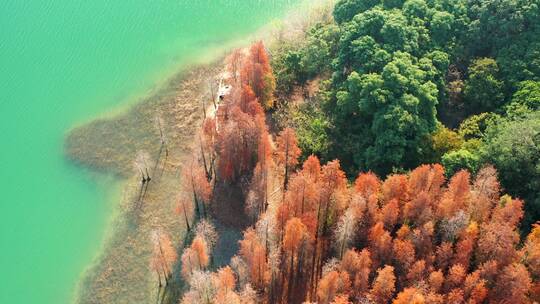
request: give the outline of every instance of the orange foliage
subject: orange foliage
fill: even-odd
[[[479,231],[478,225],[474,222],[471,222],[467,228],[460,237],[460,239],[456,245],[455,254],[453,261],[454,264],[460,264],[467,269],[469,268],[469,264],[472,257],[473,251],[478,237]]]
[[[480,235],[478,242],[477,257],[480,263],[492,260],[497,261],[500,267],[510,264],[516,257],[517,253],[515,247],[519,241],[519,235],[515,228],[505,224],[499,223],[482,224]]]
[[[394,274],[394,267],[386,265],[385,267],[377,271],[377,276],[375,279],[372,287],[370,293],[373,301],[378,304],[385,304],[389,302],[392,298],[395,291],[395,284],[396,278]]]
[[[284,249],[292,254],[297,253],[300,247],[302,242],[305,238],[305,234],[307,230],[306,227],[299,218],[291,218],[287,223],[285,229],[285,235],[283,241],[283,245]]]
[[[422,304],[426,303],[424,295],[418,290],[415,288],[406,288],[406,289],[399,293],[396,298],[392,303],[395,304]]]
[[[415,252],[414,247],[411,241],[407,240],[394,239],[393,244],[393,257],[396,262],[395,264],[399,266],[403,276],[409,271],[409,269],[415,261]]]
[[[347,250],[344,255],[341,262],[341,268],[348,273],[353,283],[353,293],[358,296],[362,296],[368,291],[369,285],[369,277],[371,270],[371,265],[372,263],[369,250],[365,249],[359,253],[353,250]]]
[[[171,275],[173,271],[173,267],[177,260],[177,254],[175,249],[167,233],[160,232],[158,231],[154,233],[152,241],[153,241],[153,252],[151,257],[151,261],[150,265],[153,271],[155,271],[158,275],[161,287],[161,278],[162,276],[166,282]]]
[[[408,176],[400,174],[395,174],[390,176],[386,179],[382,185],[382,194],[384,201],[388,202],[393,199],[396,199],[400,204],[407,200],[409,195],[408,182]]]
[[[317,292],[317,296],[320,304],[327,304],[334,300],[340,294],[348,293],[350,289],[351,284],[350,279],[348,273],[344,272],[331,271],[323,276],[319,283],[319,287]]]
[[[256,153],[260,137],[261,131],[256,124],[252,116],[243,112],[236,105],[231,111],[229,120],[221,125],[217,143],[217,147],[219,156],[218,165],[220,178],[225,181],[233,182],[254,168],[256,161]]]
[[[514,263],[505,267],[500,274],[495,285],[493,299],[497,303],[528,303],[528,293],[532,286],[532,281],[530,275],[524,265],[518,263]]]
[[[440,193],[441,187],[445,181],[444,172],[444,168],[438,164],[433,165],[423,165],[417,168],[411,172],[409,179],[409,189],[411,193],[415,194],[426,193],[432,199],[436,199]]]
[[[240,249],[239,251],[241,255],[245,260],[248,266],[251,282],[258,288],[262,288],[266,283],[268,279],[268,267],[265,247],[262,245],[253,229],[249,229],[244,232],[244,238],[240,242]]]
[[[344,295],[338,295],[331,304],[351,304],[353,303],[348,300],[348,296]]]
[[[463,289],[464,291],[465,297],[468,301],[468,303],[475,304],[480,304],[487,298],[488,290],[486,286],[486,281],[480,278],[480,272],[476,271],[466,276]]]
[[[466,272],[464,268],[461,264],[456,264],[458,265],[454,265],[449,269],[445,284],[445,288],[449,291],[454,289],[457,288],[461,288],[461,286],[465,278],[466,274]]]
[[[453,254],[452,244],[448,242],[445,242],[436,248],[436,257],[435,259],[436,265],[439,269],[446,270],[450,265]]]
[[[518,225],[522,218],[524,213],[523,210],[523,201],[513,199],[507,195],[506,195],[501,198],[501,202],[497,206],[494,211],[492,217],[492,221],[508,225],[514,227]]]
[[[297,139],[294,130],[286,127],[283,131],[282,130],[276,140],[277,146],[277,156],[278,164],[284,167],[284,187],[286,190],[288,183],[289,175],[290,173],[298,163],[298,158],[302,152],[298,147]]]
[[[263,303],[299,303],[305,302],[330,303],[435,303],[528,303],[540,296],[540,226],[535,226],[520,250],[518,246],[520,240],[517,228],[523,216],[524,202],[501,194],[494,167],[482,168],[473,181],[467,171],[459,171],[446,183],[443,167],[437,164],[420,166],[407,174],[392,174],[382,181],[371,172],[360,174],[351,186],[337,159],[322,166],[316,156],[310,156],[295,173],[300,153],[293,129],[282,130],[276,141],[277,151],[273,151],[262,109],[256,100],[261,100],[260,84],[266,58],[260,43],[251,50],[242,71],[243,87],[237,93],[238,103],[232,102],[228,112],[228,119],[213,128],[211,119],[206,123],[208,142],[215,140],[219,156],[218,162],[219,176],[226,181],[238,181],[242,177],[252,177],[248,197],[262,199],[267,197],[272,164],[275,160],[285,171],[283,194],[278,201],[260,205],[258,214],[269,229],[263,232],[258,225],[245,231],[235,263],[238,279],[244,286],[255,287]],[[222,269],[217,276],[217,299],[235,298],[236,278],[230,270]],[[183,274],[206,266],[196,264],[204,247],[195,242],[182,255]],[[264,242],[258,237],[265,233]],[[196,263],[185,262],[194,258]]]
[[[525,244],[523,248],[522,253],[523,259],[531,274],[531,275],[537,279],[540,279],[540,224],[534,224],[532,230],[528,236]]]
[[[384,225],[387,230],[392,231],[394,227],[397,223],[399,215],[399,207],[398,200],[396,199],[392,199],[385,205],[381,209],[379,215],[379,220],[383,222]]]
[[[317,156],[312,155],[311,154],[303,164],[302,171],[302,173],[312,181],[312,183],[317,183],[319,179],[321,172],[321,167],[320,162]]]
[[[196,254],[197,259],[199,264],[201,268],[205,268],[208,264],[209,260],[208,251],[206,242],[202,238],[197,236],[193,241],[191,247],[191,248]]]
[[[274,98],[273,95],[275,90],[276,84],[275,80],[266,50],[261,40],[251,46],[248,57],[244,62],[240,72],[241,78],[243,84],[252,87],[255,94],[265,109],[269,109],[273,107]]]
[[[408,272],[406,276],[407,281],[409,285],[414,285],[414,284],[422,282],[424,280],[426,273],[426,264],[425,260],[417,260],[408,270]]]
[[[374,195],[378,195],[381,185],[379,178],[372,172],[367,172],[369,173],[364,173],[360,174],[356,180],[354,189],[360,194],[367,200]]]
[[[448,188],[443,195],[443,197],[439,205],[439,216],[446,218],[450,218],[455,215],[456,212],[465,208],[466,205],[470,196],[470,172],[463,170],[461,170],[452,177],[449,184]]]
[[[384,230],[384,226],[382,222],[379,222],[370,229],[368,239],[369,239],[370,247],[372,253],[372,257],[376,266],[380,265],[388,260],[392,252],[392,239],[389,233]]]
[[[442,271],[438,270],[437,271],[433,271],[429,276],[428,281],[430,289],[435,293],[438,293],[442,287],[442,286],[444,282],[444,277]]]

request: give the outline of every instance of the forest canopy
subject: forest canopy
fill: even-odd
[[[451,131],[436,120],[432,110],[436,147],[458,153],[454,160],[445,154],[441,157],[453,166],[450,172],[439,164],[424,164],[405,172],[393,172],[382,178],[372,171],[360,172],[354,180],[349,180],[338,159],[321,163],[317,156],[311,155],[301,161],[300,141],[294,129],[287,128],[275,133],[270,131],[264,118],[264,99],[250,88],[252,74],[245,74],[232,94],[219,105],[216,118],[207,117],[202,136],[207,139],[196,164],[199,169],[187,168],[188,172],[198,172],[197,185],[188,184],[184,192],[191,193],[196,207],[200,201],[216,214],[228,208],[220,190],[224,187],[241,193],[243,212],[250,222],[239,242],[239,249],[228,265],[215,270],[211,263],[216,236],[208,213],[197,211],[200,222],[181,258],[182,277],[189,284],[181,303],[438,303],[531,303],[540,300],[540,227],[534,224],[528,236],[521,238],[519,229],[525,212],[524,201],[503,193],[500,182],[513,173],[498,164],[511,162],[522,171],[530,168],[528,140],[523,143],[508,138],[518,133],[526,138],[537,132],[536,114],[512,116],[502,114],[478,115],[467,120],[462,130]],[[390,86],[397,91],[387,96],[405,92],[402,97],[432,88],[436,93],[435,84],[420,88],[422,81],[409,79],[426,75],[420,67],[432,66],[433,62],[413,63],[413,56],[400,52],[387,64],[387,68],[407,75],[395,78],[413,86]],[[481,150],[481,156],[498,155],[500,159],[489,159],[500,171],[473,158],[470,170],[460,168],[461,157],[468,158],[472,148]],[[257,58],[266,58],[264,47],[259,42],[241,60],[241,71],[250,70]],[[368,75],[366,81],[373,81],[373,92],[385,91],[385,70],[380,76]],[[362,85],[362,75],[353,71],[350,78]],[[487,141],[479,145],[466,143],[480,138]],[[507,149],[504,144],[514,146],[520,154]],[[215,189],[207,195],[200,189]],[[378,107],[375,99],[368,107]],[[374,94],[365,94],[365,99],[373,98]],[[534,183],[518,187],[536,187]],[[489,149],[501,149],[492,154]]]
[[[319,93],[304,106],[292,113],[296,122],[303,122],[302,117],[312,115],[301,108],[320,109],[313,123],[296,123],[305,157],[314,153],[324,160],[339,159],[345,171],[352,175],[370,170],[382,176],[392,173],[408,171],[424,163],[444,163],[448,177],[464,167],[473,173],[488,164],[492,164],[512,178],[501,178],[504,188],[527,202],[527,227],[539,218],[535,210],[540,209],[538,192],[531,188],[514,186],[538,183],[538,156],[537,141],[531,142],[539,130],[528,131],[529,144],[522,144],[519,148],[530,166],[529,170],[500,154],[502,146],[511,147],[511,141],[503,143],[498,131],[509,125],[524,129],[538,121],[540,86],[540,2],[536,0],[474,1],[458,0],[423,0],[391,1],[339,0],[335,5],[332,18],[320,22],[308,31],[303,42],[275,49],[272,62],[276,73],[277,87],[290,90],[295,86],[304,86],[314,80],[320,81]],[[315,57],[313,49],[320,50]],[[499,150],[496,144],[503,144]]]

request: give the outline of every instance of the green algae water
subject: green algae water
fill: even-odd
[[[115,200],[119,193],[119,183],[111,178],[74,166],[63,156],[63,141],[70,128],[147,92],[175,69],[183,65],[203,51],[245,36],[275,18],[283,16],[284,12],[299,1],[283,0],[193,0],[119,1],[97,0],[91,1],[69,0],[1,0],[0,5],[0,267],[0,303],[44,303],[59,304],[72,302],[75,288],[81,273],[98,253]]]

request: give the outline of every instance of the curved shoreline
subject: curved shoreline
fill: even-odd
[[[123,189],[122,201],[113,207],[114,211],[106,230],[101,249],[83,273],[77,285],[75,303],[147,303],[154,300],[157,281],[149,271],[150,243],[150,234],[153,229],[163,229],[169,232],[175,245],[180,246],[184,238],[186,224],[174,213],[175,201],[179,191],[179,167],[192,150],[193,137],[202,122],[202,103],[209,100],[209,81],[224,70],[223,58],[229,49],[257,38],[272,42],[282,38],[283,33],[288,36],[301,33],[306,26],[302,21],[306,22],[310,17],[303,13],[300,18],[298,10],[292,10],[285,19],[288,24],[268,25],[247,38],[234,41],[218,50],[210,49],[206,54],[211,56],[200,56],[191,67],[184,67],[153,92],[145,97],[133,100],[111,114],[94,119],[71,130],[66,138],[65,151],[68,158],[79,165],[120,176]],[[134,204],[140,191],[140,180],[132,167],[138,151],[145,151],[154,165],[151,174],[155,176],[142,203]],[[155,126],[156,113],[160,113],[168,139],[170,152],[165,159],[161,156],[159,132]],[[333,1],[321,0],[323,5]]]
[[[209,77],[218,74],[222,67],[220,59],[211,64],[184,71],[172,78],[166,86],[155,94],[144,99],[123,113],[111,118],[101,118],[74,129],[66,140],[66,153],[70,159],[81,165],[112,173],[123,178],[124,196],[117,208],[108,228],[103,248],[93,263],[84,273],[79,283],[76,298],[76,303],[147,303],[150,299],[153,287],[152,276],[149,272],[148,262],[151,248],[149,236],[151,231],[158,228],[166,230],[172,234],[175,244],[179,244],[183,238],[184,224],[174,212],[175,199],[179,189],[178,168],[184,158],[190,153],[193,134],[198,129],[203,116],[201,101],[208,98],[205,91],[201,90]],[[148,188],[147,194],[140,204],[133,204],[140,187],[139,178],[134,174],[132,162],[138,150],[145,150],[153,164],[151,172],[154,177]],[[161,112],[165,131],[169,138],[169,154],[166,159],[159,155],[160,141],[153,119],[156,111]]]

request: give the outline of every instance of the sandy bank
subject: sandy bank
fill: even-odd
[[[76,303],[152,303],[157,283],[149,269],[149,257],[151,252],[150,233],[153,229],[160,228],[169,232],[178,246],[184,238],[185,225],[179,216],[173,213],[179,189],[179,168],[185,158],[190,155],[193,138],[202,121],[203,113],[202,109],[203,101],[209,101],[209,81],[223,69],[222,60],[218,60],[214,63],[189,69],[173,77],[165,86],[152,96],[145,98],[125,112],[114,117],[98,119],[75,129],[67,136],[65,149],[67,156],[78,164],[118,175],[125,180],[123,198],[118,207],[101,253],[94,263],[83,275],[76,298]],[[139,151],[145,151],[152,178],[145,196],[137,203],[141,187],[140,178],[134,168],[134,160]],[[168,156],[162,150],[160,155],[161,140],[156,122],[157,116],[161,117],[167,141]]]

